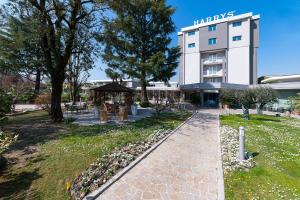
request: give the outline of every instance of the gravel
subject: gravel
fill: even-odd
[[[220,129],[221,136],[221,140],[222,156],[224,172],[227,173],[231,171],[240,170],[242,170],[247,171],[255,166],[255,162],[254,161],[251,157],[246,160],[242,161],[239,160],[239,132],[235,129],[232,128],[228,126],[222,126]]]

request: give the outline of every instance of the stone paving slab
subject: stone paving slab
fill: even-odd
[[[126,174],[117,181],[97,198],[99,200],[131,200],[148,199],[185,200],[183,199],[192,200],[207,199],[211,200],[224,198],[222,169],[219,145],[219,138],[218,115],[202,112],[196,114],[184,125],[180,128],[163,143],[149,155]]]

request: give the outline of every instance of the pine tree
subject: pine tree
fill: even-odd
[[[108,67],[121,73],[127,75],[131,78],[136,78],[140,80],[141,88],[142,103],[148,103],[148,99],[146,89],[148,82],[153,80],[167,82],[175,74],[175,70],[177,66],[177,60],[179,56],[179,51],[177,47],[171,48],[169,46],[171,42],[170,34],[175,31],[175,27],[171,17],[175,10],[173,7],[166,5],[166,0],[112,0],[108,4],[113,13],[113,17],[105,23],[104,29],[104,33],[101,39],[104,45],[104,52],[102,56]]]

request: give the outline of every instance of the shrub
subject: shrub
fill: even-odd
[[[70,94],[65,92],[62,94],[61,101],[65,103],[66,102],[70,102],[70,98],[71,100],[70,95]]]
[[[291,109],[296,112],[300,112],[300,93],[298,93],[297,96],[291,97],[290,96],[289,101],[291,105]]]
[[[141,101],[140,106],[144,108],[149,107],[152,105],[148,102],[142,102]]]
[[[266,104],[273,103],[277,102],[277,94],[275,90],[269,87],[258,87],[253,89],[255,94],[256,102],[258,110],[258,112],[263,109],[263,108]]]
[[[38,95],[35,100],[35,103],[39,105],[45,110],[47,110],[48,113],[50,113],[51,98],[51,94],[49,93],[42,93]]]
[[[32,92],[25,92],[25,93],[18,95],[16,100],[17,100],[18,103],[26,103],[30,101],[34,98],[34,93]]]
[[[0,89],[0,103],[1,101],[0,106],[0,118],[2,117],[7,113],[11,112],[11,110],[13,103],[13,99],[12,95],[9,94],[4,92],[4,91]]]
[[[239,91],[232,89],[224,89],[222,90],[221,90],[219,98],[221,103],[227,105],[231,108],[240,108],[241,106],[238,101],[236,97],[236,93]]]

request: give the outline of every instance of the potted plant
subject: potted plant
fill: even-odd
[[[135,103],[134,102],[131,106],[131,111],[132,115],[135,115],[133,116],[137,115],[137,110],[138,112],[137,108],[137,104]]]

